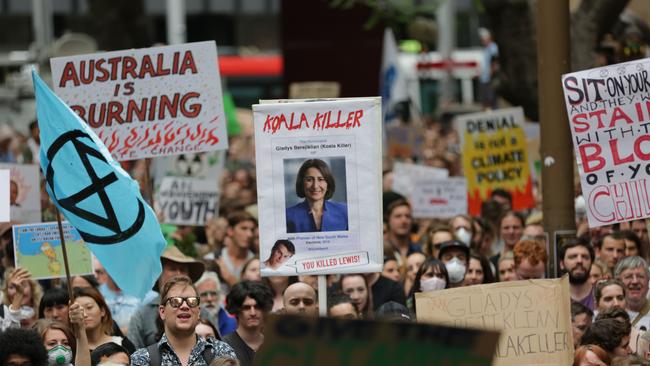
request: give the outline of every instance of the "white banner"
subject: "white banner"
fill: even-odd
[[[90,125],[117,160],[129,160],[152,157],[224,149],[228,147],[226,124],[215,42],[209,41],[143,49],[138,49],[56,58],[50,59],[55,93]]]
[[[168,224],[192,226],[203,226],[207,220],[218,214],[219,200],[218,180],[212,180],[192,178],[174,177],[166,177],[162,179],[155,201],[156,211],[162,213],[163,217],[163,222]]]
[[[594,227],[632,220],[650,217],[650,128],[650,59],[636,61],[587,70],[564,75],[562,80],[569,122],[580,176],[583,195],[587,204],[587,214],[590,227]]]
[[[450,177],[442,179],[431,178],[427,179],[420,178],[414,182],[414,189],[410,197],[413,210],[413,217],[418,218],[450,218],[457,215],[466,214],[468,209],[467,198],[467,180],[463,177]]]
[[[381,103],[379,98],[351,98],[314,101],[277,101],[253,106],[254,115],[260,235],[261,272],[263,276],[280,275],[379,272],[383,267],[381,200]]]
[[[393,179],[392,190],[405,196],[409,197],[414,190],[414,181],[419,179],[438,178],[438,179],[447,178],[449,174],[447,169],[432,167],[423,165],[411,164],[396,162],[393,166]]]

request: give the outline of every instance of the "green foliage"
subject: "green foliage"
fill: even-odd
[[[401,26],[407,25],[418,17],[433,17],[439,4],[442,0],[433,0],[426,4],[415,4],[420,1],[412,0],[330,0],[330,7],[346,10],[358,5],[369,7],[371,10],[371,14],[364,27],[369,29],[381,24],[391,27],[395,29]]]

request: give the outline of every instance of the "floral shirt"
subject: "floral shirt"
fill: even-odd
[[[197,337],[197,342],[191,352],[188,366],[208,366],[202,355],[205,348],[211,348],[215,358],[220,357],[227,357],[237,360],[236,354],[230,345],[224,342],[209,338],[207,340]],[[165,333],[157,344],[160,354],[161,366],[181,366],[181,362],[178,356],[176,355],[168,341],[166,334]],[[137,350],[131,356],[131,366],[148,366],[150,363],[150,357],[147,348],[142,348]]]

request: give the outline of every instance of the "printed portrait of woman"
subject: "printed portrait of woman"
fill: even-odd
[[[347,204],[331,200],[336,190],[336,182],[331,170],[327,163],[320,159],[308,159],[302,163],[297,173],[295,184],[296,195],[305,200],[286,208],[286,223],[287,233],[342,231],[348,230],[348,213]]]

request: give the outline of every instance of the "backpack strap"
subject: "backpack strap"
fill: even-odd
[[[149,355],[150,361],[149,359],[149,364],[152,366],[160,366],[161,364],[161,357],[157,342],[153,344],[148,346],[147,348]]]
[[[212,351],[212,347],[208,347],[207,344],[202,353],[202,356],[206,363],[206,365],[210,365],[214,358],[214,354]]]

